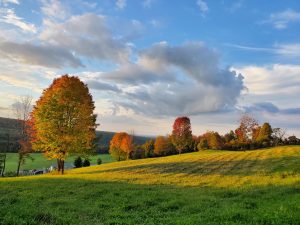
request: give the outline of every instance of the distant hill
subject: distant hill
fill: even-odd
[[[14,119],[0,117],[0,152],[16,152],[17,150],[17,142],[19,135],[19,125],[18,120]],[[108,151],[109,143],[115,133],[115,132],[100,131],[96,131],[96,134],[98,138],[98,141],[99,151],[104,153]],[[137,144],[142,144],[146,142],[147,140],[151,139],[150,137],[142,136],[135,136],[133,141]]]

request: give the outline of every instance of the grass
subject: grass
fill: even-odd
[[[34,160],[28,159],[27,159],[25,164],[21,166],[21,170],[41,169],[50,167],[50,166],[54,164],[56,165],[56,160],[49,160],[42,155],[44,154],[38,153],[34,153],[30,154],[33,159]],[[6,167],[5,170],[6,172],[11,171],[17,171],[18,155],[17,153],[7,153]],[[112,161],[114,161],[110,156],[109,154],[98,154],[90,157],[88,158],[91,160],[91,164],[97,164],[97,159],[101,157],[102,163],[114,162]],[[69,163],[73,163],[76,156],[72,156],[68,158],[66,162]]]
[[[173,224],[300,224],[300,146],[289,146],[270,149],[241,152],[217,151],[206,151],[160,158],[110,163],[98,166],[70,170],[63,176],[50,174],[38,176],[0,179],[0,224]]]

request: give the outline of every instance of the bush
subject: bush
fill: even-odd
[[[79,168],[83,166],[82,160],[80,156],[79,156],[74,160],[74,164],[75,168]]]
[[[7,171],[9,172],[5,172],[4,175],[6,177],[16,177],[17,175],[17,173],[13,171]]]
[[[101,158],[98,158],[97,161],[97,165],[101,165],[102,163],[102,162]]]
[[[202,138],[197,146],[198,151],[202,150],[207,149],[209,148],[207,139]]]
[[[89,159],[85,159],[83,162],[83,167],[87,167],[90,166],[90,162]]]

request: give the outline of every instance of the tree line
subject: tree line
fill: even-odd
[[[164,156],[184,153],[211,149],[226,150],[234,150],[238,151],[243,150],[250,150],[275,146],[284,145],[300,145],[300,139],[293,135],[294,136],[285,137],[285,131],[280,128],[272,128],[270,124],[266,122],[261,125],[250,115],[245,114],[241,117],[239,126],[234,131],[232,130],[222,136],[218,132],[212,131],[208,131],[198,136],[192,134],[191,123],[189,117],[179,117],[174,121],[172,133],[169,135],[163,136],[159,136],[154,139],[148,141],[142,145],[138,145],[134,143],[132,135],[123,132],[115,134],[110,143],[109,153],[117,160],[138,159],[144,158]]]

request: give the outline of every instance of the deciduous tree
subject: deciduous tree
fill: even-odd
[[[259,125],[258,124],[257,120],[249,115],[246,114],[242,116],[240,120],[240,125],[235,131],[235,133],[238,139],[239,143],[249,143],[252,139],[253,141],[253,133],[257,130]]]
[[[259,130],[259,133],[256,139],[257,141],[258,142],[264,144],[265,142],[265,145],[269,145],[270,142],[272,137],[272,129],[269,123],[264,123]]]
[[[176,151],[176,150],[174,145],[173,145],[170,137],[158,136],[155,141],[154,148],[154,154],[157,156],[162,156],[171,155],[177,152]]]
[[[130,158],[130,153],[132,152],[133,148],[132,137],[125,132],[121,132],[115,134],[110,142],[110,147],[109,151],[113,158],[114,157],[117,161],[128,159]]]
[[[175,146],[180,155],[183,150],[189,150],[193,149],[193,140],[191,126],[190,119],[187,117],[178,117],[174,122],[173,127],[172,136],[172,142],[174,146]]]
[[[95,132],[96,126],[96,116],[94,113],[95,106],[92,97],[86,84],[83,83],[79,78],[74,76],[65,75],[54,80],[50,87],[44,90],[42,95],[36,103],[31,117],[34,133],[32,136],[32,145],[34,150],[43,152],[49,159],[57,159],[58,169],[59,172],[64,173],[64,162],[70,153],[71,154],[87,155],[93,152],[95,146],[94,140],[96,136]]]
[[[27,158],[31,158],[32,159],[30,156],[30,152],[32,151],[32,147],[30,141],[30,123],[29,119],[30,117],[30,113],[32,109],[32,97],[27,95],[28,96],[21,96],[12,106],[12,108],[19,123],[19,138],[18,142],[19,146],[18,151],[18,162],[17,171],[16,173],[18,177],[21,165],[25,164]]]
[[[154,154],[154,139],[153,141],[152,139],[147,141],[143,144],[142,148],[143,147],[145,153],[145,157],[148,158],[153,156]]]

